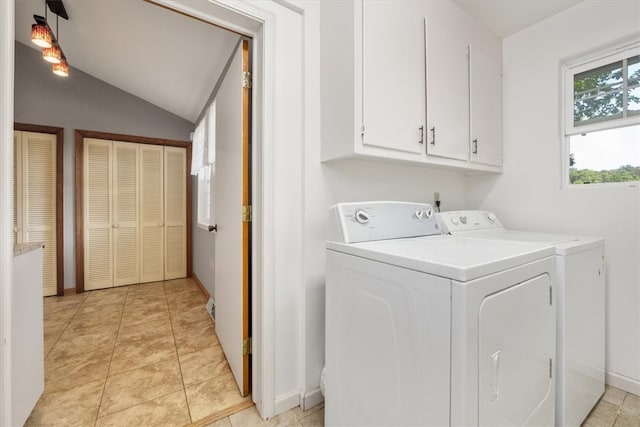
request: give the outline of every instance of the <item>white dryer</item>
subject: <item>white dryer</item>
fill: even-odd
[[[605,295],[604,238],[505,230],[493,212],[481,211],[456,211],[436,214],[444,232],[469,238],[500,239],[507,241],[544,242],[554,245],[557,271],[556,293],[557,327],[556,426],[580,426],[605,391]]]
[[[474,239],[443,235],[430,205],[396,202],[341,203],[332,207],[330,217],[330,237],[327,243],[325,420],[328,426],[553,425],[555,406],[554,356],[555,352],[555,310],[552,299],[555,270],[553,247],[547,244]]]

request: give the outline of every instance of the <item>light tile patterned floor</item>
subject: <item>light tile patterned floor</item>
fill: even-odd
[[[222,416],[252,405],[250,398],[241,398],[214,331],[214,326],[204,307],[204,297],[197,285],[190,278],[94,291],[70,296],[45,298],[44,306],[45,352],[45,392],[27,421],[26,426],[183,426],[199,420],[214,419],[216,413]]]
[[[607,385],[603,396],[591,412],[583,424],[583,427],[640,427],[640,397],[608,385]]]

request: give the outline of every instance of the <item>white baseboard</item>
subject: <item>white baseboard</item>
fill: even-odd
[[[324,401],[324,397],[323,397],[319,387],[306,392],[303,397],[301,406],[304,411],[308,410],[316,406]]]
[[[605,383],[630,393],[640,396],[640,380],[627,377],[623,375],[607,371],[605,375]]]
[[[281,395],[276,397],[275,402],[275,411],[274,416],[280,414],[298,406],[300,406],[300,394],[296,392],[292,392],[287,394]]]

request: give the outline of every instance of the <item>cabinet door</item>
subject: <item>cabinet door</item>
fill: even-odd
[[[501,64],[496,60],[490,57],[480,50],[472,45],[470,49],[470,81],[471,127],[470,132],[471,144],[470,148],[471,154],[471,161],[488,165],[501,166],[502,162],[502,87]]]
[[[450,2],[435,2],[426,20],[427,104],[427,121],[426,138],[428,155],[468,161],[469,121],[469,90],[467,33],[458,23],[465,22],[460,16],[461,12],[456,5]]]
[[[421,143],[424,129],[425,111],[425,86],[424,30],[423,15],[414,11],[416,5],[409,2],[400,6],[394,1],[362,1],[362,59],[363,63],[362,82],[362,123],[364,127],[363,144],[416,155],[409,158],[417,158],[425,152],[424,143]]]
[[[140,149],[140,283],[164,280],[164,228],[163,187],[163,156],[164,150],[162,146],[149,145],[143,144]]]
[[[112,207],[112,141],[86,138],[84,144],[84,247],[85,256],[84,265],[84,286],[85,290],[113,287],[113,250]]]
[[[46,297],[57,293],[56,230],[56,135],[30,132],[22,132],[21,154],[22,158],[22,238],[23,242],[43,242],[44,246],[43,257],[43,293]]]
[[[13,243],[22,243],[22,162],[21,149],[22,131],[14,131],[13,138],[14,149],[13,154],[13,223],[12,227]]]
[[[114,141],[113,146],[113,237],[114,253],[113,263],[114,269],[113,274],[115,286],[139,283],[139,203],[138,180],[138,165],[139,151],[138,144]]]
[[[165,219],[165,245],[164,280],[186,277],[186,152],[185,148],[165,147],[164,156],[164,179],[165,201],[164,213]]]

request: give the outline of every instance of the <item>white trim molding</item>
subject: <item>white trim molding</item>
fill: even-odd
[[[605,376],[605,383],[625,391],[636,395],[640,395],[640,381],[636,379],[630,378],[626,376],[609,371],[606,371]]]
[[[11,361],[12,347],[12,326],[13,294],[12,290],[13,282],[13,253],[12,218],[13,144],[8,142],[13,140],[14,102],[14,48],[15,0],[0,1],[0,141],[4,141],[0,146],[0,425],[12,426],[12,365]]]

